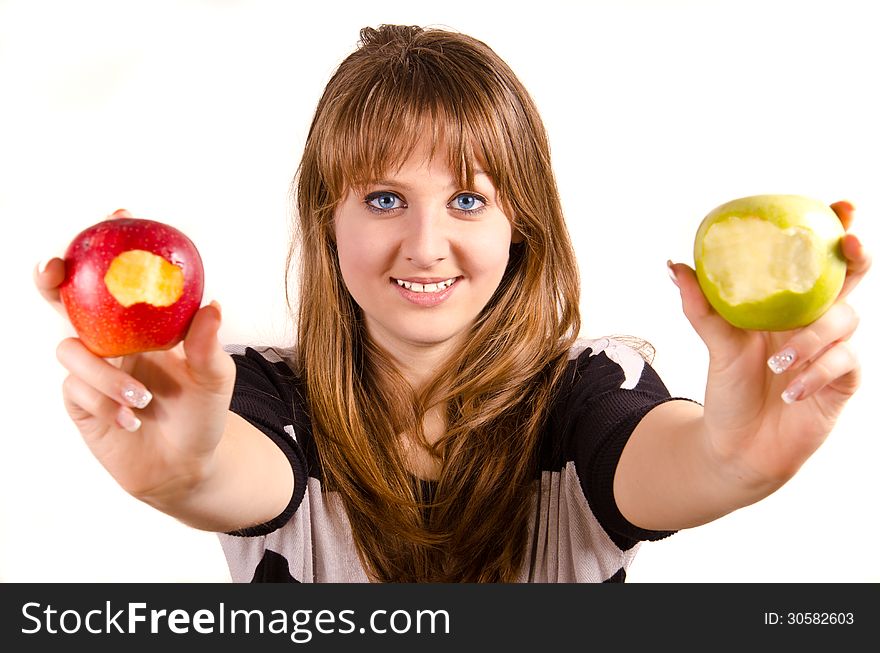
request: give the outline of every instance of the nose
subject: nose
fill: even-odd
[[[450,240],[443,212],[426,209],[409,212],[401,245],[401,252],[408,262],[419,268],[427,269],[444,260],[449,256]]]

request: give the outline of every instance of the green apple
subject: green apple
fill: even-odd
[[[712,307],[732,325],[744,329],[779,331],[799,328],[814,321],[830,308],[842,289],[847,267],[839,245],[845,230],[836,213],[823,202],[797,195],[756,195],[732,200],[715,208],[704,218],[697,231],[694,244],[695,269],[701,289]]]

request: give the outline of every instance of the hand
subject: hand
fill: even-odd
[[[219,306],[213,303],[198,310],[183,341],[170,350],[148,352],[105,360],[90,352],[78,338],[66,338],[57,346],[57,358],[69,373],[62,387],[65,408],[93,454],[125,490],[142,499],[160,499],[183,494],[196,484],[210,467],[213,454],[223,434],[235,376],[234,362],[223,350],[217,338],[221,317]],[[57,290],[64,278],[64,260],[55,257],[34,273],[35,285],[44,298],[62,315],[66,315]],[[130,217],[127,211],[118,211],[110,217]]]
[[[701,291],[693,269],[683,264],[669,264],[681,292],[683,312],[707,347],[710,359],[704,406],[704,418],[712,452],[720,460],[732,464],[734,473],[745,482],[778,487],[790,478],[827,437],[844,407],[860,384],[859,362],[848,341],[858,325],[858,316],[845,299],[871,267],[870,258],[855,235],[846,233],[841,244],[848,267],[843,289],[830,309],[812,324],[788,332],[765,332],[741,330],[729,324],[711,308]],[[831,205],[847,231],[852,221],[853,207],[847,201]]]

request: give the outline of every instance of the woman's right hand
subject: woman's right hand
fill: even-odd
[[[219,306],[214,303],[198,309],[183,342],[168,350],[147,352],[116,358],[104,359],[90,352],[78,338],[66,338],[57,346],[57,358],[69,373],[62,386],[65,408],[93,454],[123,488],[134,496],[171,513],[176,503],[184,504],[202,481],[210,477],[217,449],[223,435],[235,377],[235,366],[229,355],[224,352],[217,337],[221,321]],[[44,298],[61,314],[67,316],[57,290],[65,276],[63,259],[53,258],[34,272],[35,285]]]

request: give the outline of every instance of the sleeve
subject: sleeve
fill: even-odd
[[[575,365],[575,376],[567,403],[568,426],[566,448],[574,461],[581,487],[593,513],[617,546],[626,551],[639,541],[661,539],[676,532],[645,530],[630,523],[619,511],[614,497],[613,486],[614,475],[624,447],[641,419],[657,405],[674,399],[656,372],[637,351],[622,343],[603,339],[581,353]]]
[[[290,368],[280,357],[270,355],[273,350],[259,351],[252,348],[226,347],[236,365],[236,377],[230,407],[231,411],[241,416],[272,440],[282,451],[290,463],[294,476],[294,491],[288,504],[282,513],[266,523],[230,532],[229,535],[250,536],[265,535],[278,529],[288,522],[303,500],[307,483],[307,469],[306,458],[300,443],[296,440],[297,424],[295,409],[296,401],[302,402],[297,380]]]

